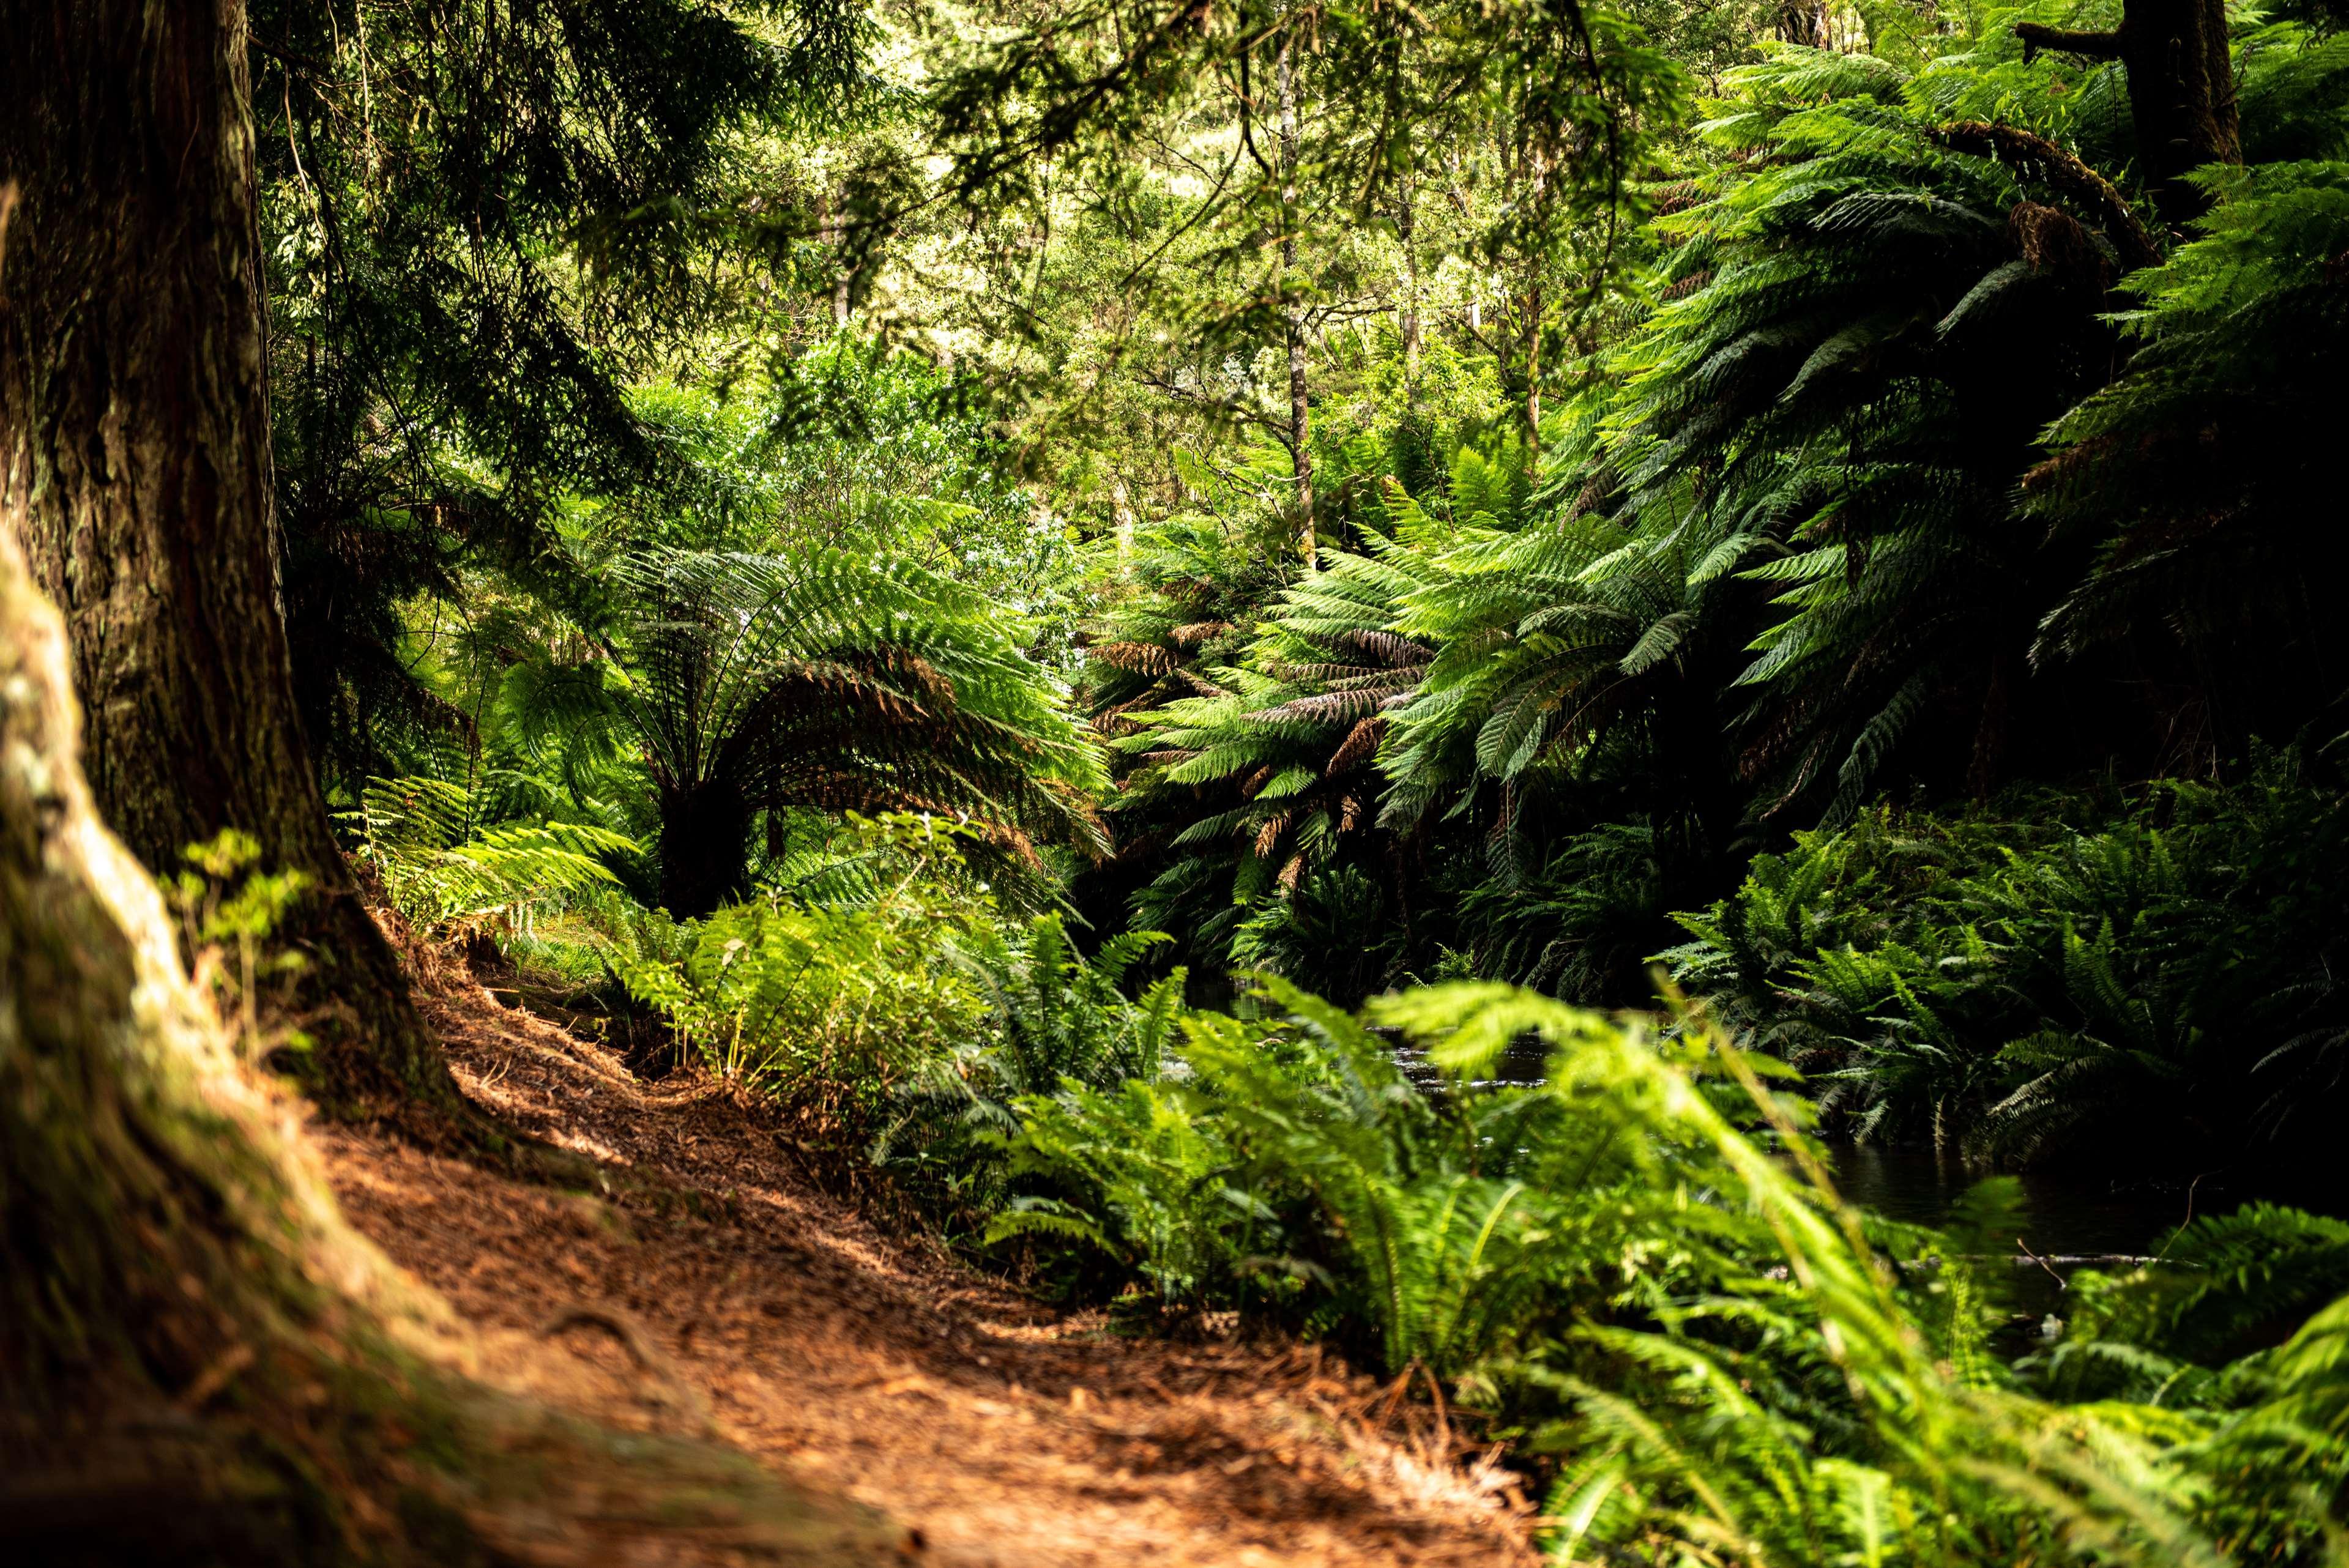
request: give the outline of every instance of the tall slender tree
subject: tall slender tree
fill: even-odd
[[[0,17],[0,178],[22,191],[0,290],[0,526],[18,540],[39,583],[64,609],[87,728],[87,771],[101,814],[136,855],[157,871],[175,866],[183,848],[233,828],[251,836],[268,867],[299,872],[309,884],[285,933],[305,959],[289,1008],[312,1045],[292,1059],[327,1106],[490,1142],[497,1137],[459,1091],[336,844],[295,707],[274,525],[245,12],[243,0],[168,5],[133,0],[4,0]]]
[[[1295,296],[1299,221],[1298,181],[1300,139],[1294,54],[1294,26],[1283,26],[1277,52],[1279,181],[1278,190],[1281,317],[1288,367],[1288,419],[1287,438],[1295,471],[1294,506],[1297,512],[1301,555],[1309,568],[1316,562],[1317,548],[1306,344],[1302,306]]]

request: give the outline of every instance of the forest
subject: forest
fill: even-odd
[[[2341,1567],[2349,1555],[2349,666],[2320,601],[2349,574],[2349,513],[2321,464],[2349,354],[2349,12],[2307,0],[0,0],[0,1560],[32,1564],[1554,1564],[1560,1568]]]

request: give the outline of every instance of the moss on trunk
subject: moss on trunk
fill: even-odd
[[[335,841],[294,703],[274,521],[243,0],[87,0],[72,5],[0,0],[0,180],[20,194],[0,282],[0,526],[16,534],[36,579],[65,612],[75,687],[87,716],[87,769],[101,816],[151,871],[170,873],[185,848],[234,827],[256,840],[266,870],[301,872],[310,887],[282,931],[309,959],[287,1002],[314,1046],[287,1062],[331,1112],[396,1120],[427,1141],[511,1153],[512,1143],[460,1094]]]
[[[65,630],[0,531],[0,1532],[10,1563],[458,1563],[599,1560],[641,1537],[703,1534],[814,1564],[882,1561],[885,1538],[869,1521],[785,1493],[740,1458],[687,1442],[616,1439],[501,1398],[439,1370],[430,1348],[448,1330],[436,1300],[403,1280],[339,1219],[289,1110],[255,1084],[184,972],[157,887],[98,820],[78,766]]]

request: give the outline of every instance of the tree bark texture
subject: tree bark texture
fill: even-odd
[[[344,1278],[383,1285],[366,1251],[342,1233],[315,1177],[291,1155],[290,1130],[244,1078],[206,1005],[181,974],[171,928],[153,883],[98,820],[78,767],[64,627],[26,576],[15,541],[0,531],[0,1537],[22,1561],[321,1561],[338,1555],[311,1484],[268,1453],[317,1449],[319,1418],[287,1392],[334,1362],[326,1258]],[[224,1419],[193,1420],[219,1399]]]
[[[243,0],[0,0],[0,178],[21,191],[0,281],[0,525],[19,539],[36,579],[67,616],[75,685],[88,717],[87,774],[105,820],[150,869],[174,869],[183,848],[235,827],[257,841],[265,869],[300,871],[312,888],[281,934],[309,960],[291,1007],[314,1046],[295,1063],[331,1109],[440,1122],[469,1112],[409,995],[395,955],[364,908],[331,831],[295,707],[278,576],[264,350],[262,293]]]
[[[184,969],[157,886],[99,820],[78,765],[65,625],[26,573],[16,541],[0,529],[0,1558],[13,1564],[191,1568],[676,1561],[675,1536],[720,1532],[750,1557],[828,1568],[899,1561],[876,1521],[778,1485],[736,1455],[639,1433],[619,1438],[479,1387],[443,1368],[466,1351],[444,1309],[345,1226],[289,1107],[257,1087]]]
[[[1122,573],[1129,567],[1133,554],[1138,519],[1125,479],[1122,473],[1112,472],[1110,479],[1114,541],[1118,565]]]
[[[1818,48],[1830,46],[1830,34],[1826,5],[1817,0],[1793,0],[1780,7],[1774,24],[1775,30],[1781,40],[1793,45]]]
[[[2081,32],[2027,23],[2014,28],[2028,55],[2040,49],[2121,61],[2127,75],[2132,118],[2146,180],[2166,221],[2180,225],[2204,211],[2204,198],[2183,176],[2209,163],[2240,163],[2240,124],[2223,0],[2126,0],[2121,26],[2111,32]]]

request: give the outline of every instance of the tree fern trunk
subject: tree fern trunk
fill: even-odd
[[[2183,175],[2206,164],[2241,162],[2238,114],[2225,10],[2220,0],[2128,0],[2124,9],[2123,46],[2132,110],[2147,181],[2153,184],[2165,216],[2175,223],[2199,213],[2206,204],[2200,193],[2184,181]]]
[[[661,801],[661,903],[674,919],[703,918],[741,892],[747,881],[751,810],[741,789],[729,782],[706,783],[689,790],[663,790]]]
[[[182,848],[234,827],[253,835],[269,869],[300,871],[313,886],[285,933],[310,960],[292,1006],[316,1045],[295,1063],[329,1108],[479,1130],[409,996],[395,955],[367,913],[332,835],[295,710],[278,583],[243,0],[0,0],[0,178],[21,194],[0,275],[0,524],[20,540],[35,577],[64,610],[87,729],[88,777],[101,813],[131,851],[159,872],[176,867]]]
[[[1540,452],[1541,388],[1540,350],[1544,304],[1544,291],[1537,269],[1527,285],[1522,351],[1525,386],[1522,411],[1529,473],[1537,469]]]
[[[2223,0],[2126,0],[2121,26],[2110,32],[2079,31],[2025,22],[2013,28],[2029,54],[2041,49],[2122,62],[2126,71],[2141,176],[2153,187],[2163,217],[2176,227],[2204,211],[2204,198],[2184,177],[2193,170],[2213,163],[2239,163],[2241,160],[2239,117]]]

